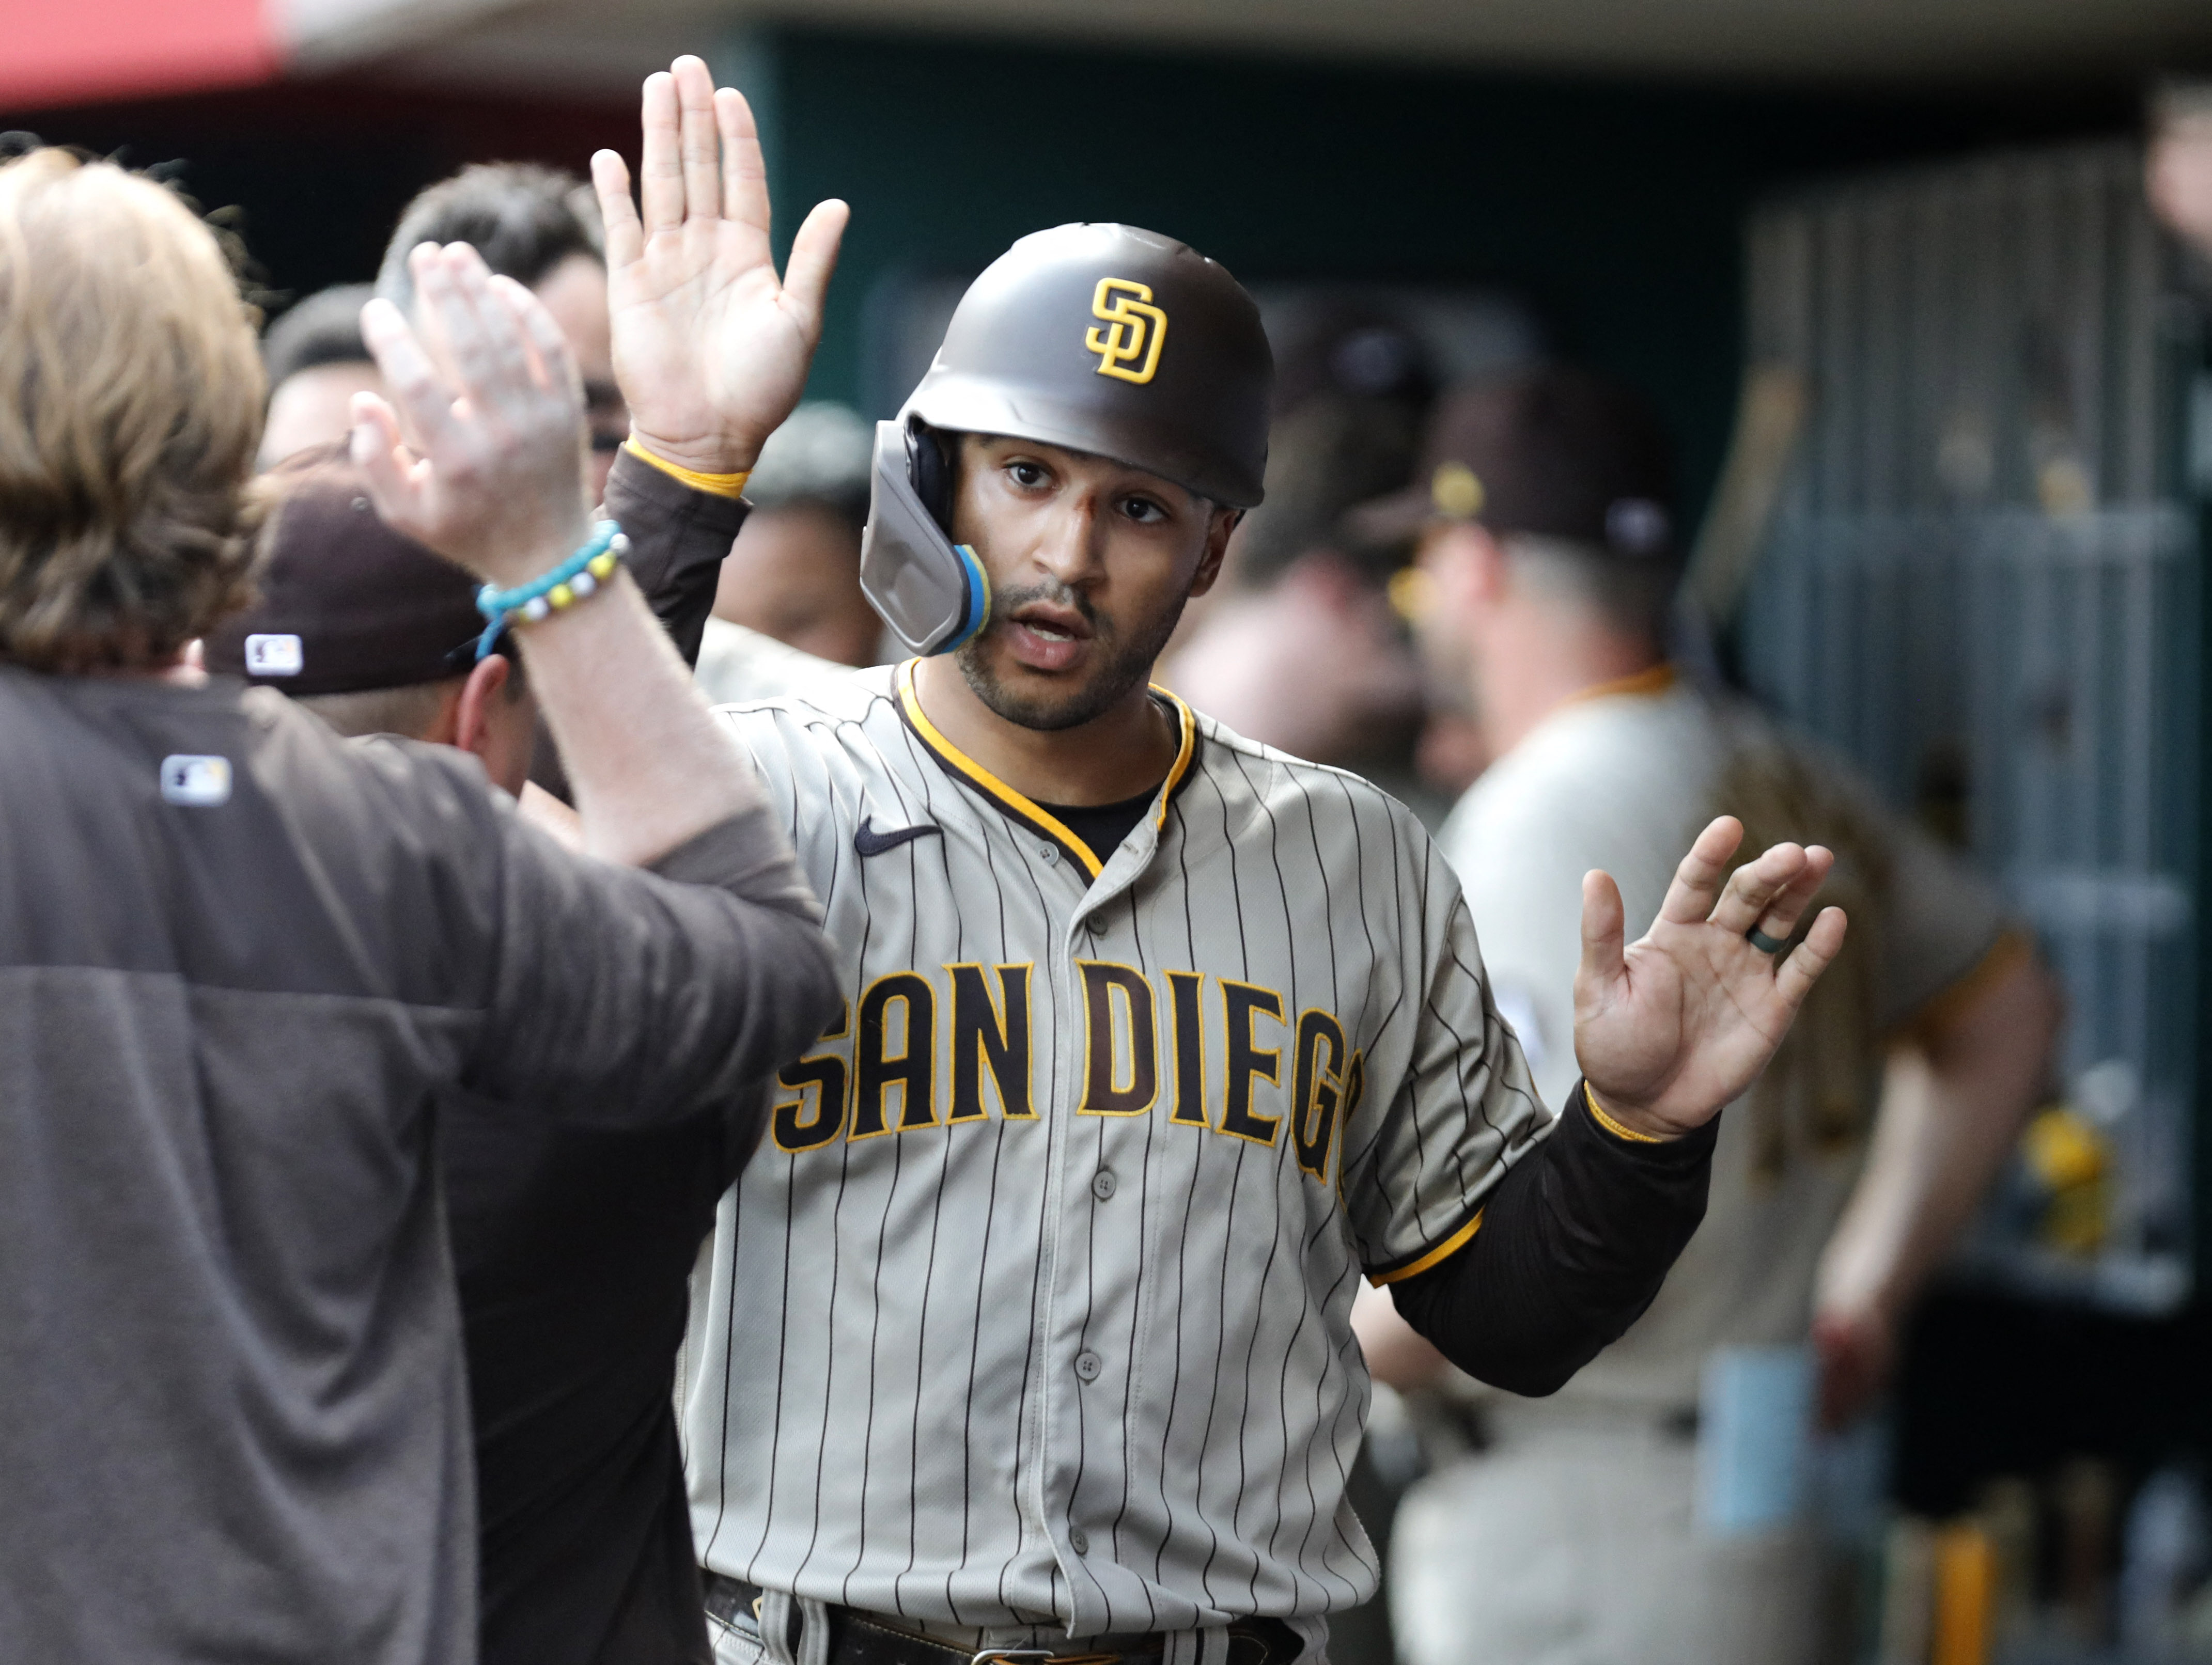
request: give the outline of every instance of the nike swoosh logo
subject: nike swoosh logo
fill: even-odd
[[[872,817],[866,819],[854,835],[854,846],[862,858],[872,857],[925,836],[941,835],[942,828],[935,824],[923,823],[880,832],[872,829]]]

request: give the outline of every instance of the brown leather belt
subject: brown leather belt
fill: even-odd
[[[830,1607],[829,1665],[1117,1665],[1123,1660],[1158,1660],[1165,1650],[1165,1636],[1154,1634],[1109,1650],[1083,1647],[1079,1640],[1066,1648],[991,1648],[974,1650],[895,1629],[874,1615],[834,1605]],[[1290,1665],[1304,1645],[1296,1632],[1278,1619],[1258,1618],[1240,1620],[1229,1626],[1230,1665]],[[702,1568],[707,1613],[725,1626],[759,1623],[762,1589],[748,1583]]]

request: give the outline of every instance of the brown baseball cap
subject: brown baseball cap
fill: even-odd
[[[1655,415],[1637,394],[1593,372],[1572,366],[1547,366],[1464,383],[1443,395],[1430,420],[1419,469],[1409,487],[1350,512],[1346,526],[1353,541],[1369,545],[1404,541],[1437,521],[1472,521],[1496,532],[1520,532],[1571,540],[1631,560],[1676,557],[1671,447]]]
[[[388,526],[373,506],[365,477],[340,440],[289,457],[262,478],[273,499],[264,528],[259,599],[253,607],[225,621],[203,645],[205,666],[299,696],[408,687],[464,675],[473,663],[484,622],[474,602],[478,584],[464,570]]]

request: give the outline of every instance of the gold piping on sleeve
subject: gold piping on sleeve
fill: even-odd
[[[665,458],[643,447],[632,437],[624,441],[623,449],[645,463],[694,489],[720,496],[734,498],[740,497],[750,477],[750,470],[717,475],[693,470]]]
[[[1462,1248],[1476,1235],[1483,1221],[1483,1211],[1479,1209],[1470,1220],[1449,1237],[1411,1263],[1389,1272],[1369,1274],[1368,1281],[1372,1286],[1380,1287],[1408,1279],[1430,1269]]]
[[[1618,1138],[1629,1142],[1652,1145],[1669,1142],[1661,1137],[1635,1130],[1620,1123],[1607,1112],[1585,1080],[1583,1083],[1583,1097],[1593,1117],[1603,1129]]]

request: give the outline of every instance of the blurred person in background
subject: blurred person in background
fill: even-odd
[[[1233,729],[1302,759],[1354,769],[1408,804],[1432,831],[1450,806],[1412,769],[1411,747],[1422,723],[1423,681],[1402,621],[1394,614],[1378,569],[1337,532],[1347,509],[1401,482],[1415,463],[1424,415],[1436,392],[1425,346],[1404,325],[1365,306],[1329,300],[1287,328],[1273,402],[1262,504],[1247,514],[1231,540],[1220,580],[1208,595],[1193,599],[1158,671],[1160,681]],[[1388,1574],[1392,1520],[1416,1447],[1401,1438],[1387,1462],[1377,1462],[1372,1425],[1346,1482],[1346,1493]],[[1339,1665],[1392,1665],[1397,1655],[1384,1595],[1330,1615],[1330,1656]]]
[[[673,1402],[675,1359],[685,1324],[689,1273],[720,1200],[756,1147],[773,1057],[726,1100],[644,1118],[620,1103],[556,1118],[537,1103],[457,1087],[439,1101],[438,1150],[462,1313],[478,1483],[481,1657],[487,1665],[661,1665],[709,1656]],[[365,472],[336,447],[298,458],[268,482],[276,494],[258,603],[209,639],[208,663],[289,693],[344,735],[395,733],[475,754],[493,787],[523,798],[536,723],[509,633],[487,642],[468,577],[393,529],[374,512]],[[656,601],[675,576],[722,554],[746,518],[742,497],[700,488],[667,462],[724,432],[726,459],[742,465],[796,397],[812,353],[811,329],[742,378],[712,378],[708,366],[748,353],[783,302],[818,320],[826,264],[802,268],[800,293],[784,294],[762,247],[735,256],[710,235],[718,216],[702,213],[661,249],[673,277],[614,313],[614,348],[637,434],[613,458],[603,512],[625,529],[630,579]],[[726,156],[730,198],[765,219],[757,142]],[[754,290],[752,306],[716,312],[702,298],[714,288]],[[669,136],[648,122],[644,149],[650,169]],[[655,335],[685,342],[678,354],[651,351]],[[669,77],[647,86],[648,117]]]
[[[360,322],[361,307],[374,294],[371,285],[343,285],[325,289],[298,302],[268,328],[261,347],[270,394],[257,466],[265,469],[302,450],[342,439],[351,431],[350,401],[356,392],[381,393],[383,381],[362,338]]]
[[[350,745],[276,696],[202,672],[188,651],[249,596],[247,484],[266,389],[248,315],[214,235],[161,185],[50,149],[0,167],[0,1630],[9,1657],[46,1661],[344,1660],[363,1665],[464,1665],[476,1656],[474,1521],[462,1352],[431,1141],[435,1105],[460,1085],[558,1113],[642,1122],[717,1102],[816,1032],[834,1000],[817,913],[749,764],[719,730],[618,565],[584,602],[518,630],[532,686],[575,767],[586,860],[523,824],[459,753],[386,741]],[[384,518],[504,590],[526,585],[588,545],[575,372],[544,308],[466,253],[423,250],[413,268],[454,369],[441,372],[395,310],[373,305],[363,325],[422,453],[402,449],[392,408],[358,395],[355,452]]]
[[[2060,1002],[2024,931],[1987,885],[1834,761],[1739,705],[1685,684],[1661,646],[1680,568],[1667,440],[1639,399],[1584,371],[1553,367],[1465,386],[1439,406],[1416,485],[1355,518],[1370,536],[1419,535],[1419,635],[1434,674],[1460,682],[1494,760],[1453,813],[1438,842],[1464,883],[1500,1012],[1514,1025],[1547,1103],[1572,1089],[1576,953],[1571,932],[1586,871],[1601,867],[1619,879],[1632,932],[1655,917],[1683,832],[1723,812],[1742,819],[1749,848],[1784,838],[1824,843],[1838,857],[1822,899],[1848,906],[1854,934],[1765,1075],[1723,1116],[1705,1220],[1641,1319],[1550,1401],[1480,1398],[1490,1450],[1422,1480],[1400,1511],[1391,1601],[1411,1665],[1771,1665],[1816,1656],[1822,1581],[1813,1533],[1796,1523],[1727,1537],[1701,1532],[1695,1505],[1698,1440],[1730,1437],[1698,1421],[1704,1372],[1737,1349],[1812,1346],[1820,1413],[1833,1426],[1863,1412],[1888,1377],[1905,1311],[1968,1221],[2045,1082]],[[1449,1367],[1370,1289],[1355,1319],[1376,1377],[1406,1390],[1438,1384]]]
[[[2164,88],[2153,103],[2146,172],[2147,191],[2152,209],[2173,233],[2190,245],[2202,262],[2212,263],[2212,82],[2183,82]],[[2212,268],[2200,268],[2200,276],[2212,275]]]
[[[1363,309],[1329,306],[1294,333],[1285,349],[1270,435],[1265,501],[1238,526],[1213,595],[1194,601],[1160,666],[1163,683],[1243,734],[1306,760],[1355,768],[1411,802],[1421,794],[1407,764],[1421,710],[1421,677],[1402,626],[1391,610],[1379,572],[1336,535],[1346,510],[1401,482],[1413,464],[1423,413],[1433,392],[1422,346],[1405,328]]]
[[[745,487],[751,511],[720,569],[719,585],[698,655],[698,680],[710,699],[720,705],[774,697],[821,673],[881,663],[884,626],[860,586],[860,540],[869,509],[873,429],[845,405],[825,402],[800,405],[767,442]]]
[[[602,226],[590,186],[567,173],[531,163],[475,164],[420,192],[403,212],[389,241],[374,291],[408,313],[416,301],[407,258],[420,244],[466,243],[477,250],[492,271],[530,288],[557,322],[581,372],[592,454],[588,485],[595,502],[603,493],[614,456],[629,431],[629,418],[614,371]]]

